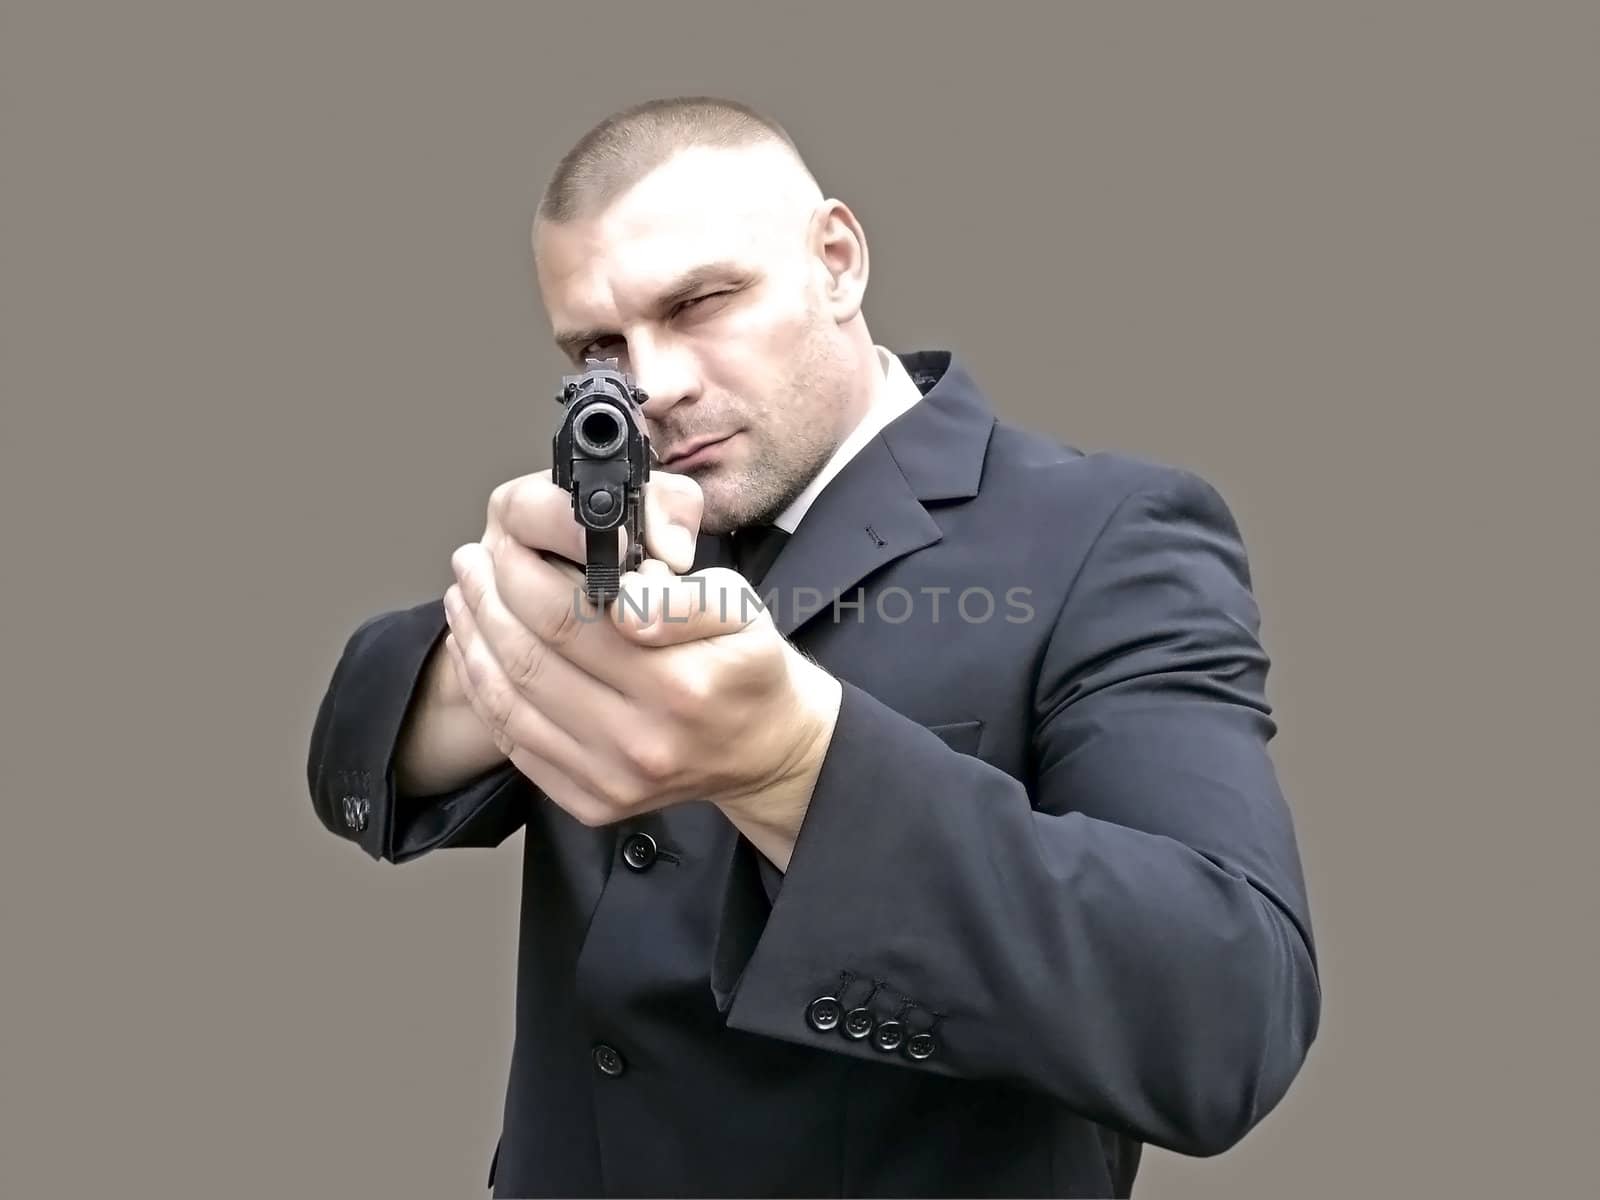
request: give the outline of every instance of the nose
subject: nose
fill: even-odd
[[[679,404],[690,401],[699,393],[699,376],[693,357],[685,350],[662,343],[653,343],[641,338],[629,346],[630,366],[636,385],[648,395],[642,411],[647,420],[658,421]]]

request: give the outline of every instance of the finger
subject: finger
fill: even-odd
[[[570,493],[555,484],[550,470],[509,479],[495,488],[490,499],[485,541],[493,551],[501,533],[530,548],[547,551],[581,566],[588,558],[587,530],[575,518]],[[685,475],[655,470],[644,487],[644,536],[646,552],[662,559],[680,573],[692,568],[703,511],[703,494],[697,482]],[[618,557],[627,550],[627,531],[616,531]]]
[[[472,581],[462,587],[473,605],[484,592],[494,593],[488,611],[478,613],[481,622],[493,618],[497,624],[485,627],[508,665],[518,664],[517,681],[537,703],[566,704],[560,688],[577,686],[574,681],[585,675],[623,696],[636,690],[638,664],[605,611],[586,596],[581,573],[559,567],[514,541],[506,541],[489,559],[469,545],[457,551]],[[532,660],[533,654],[554,651],[543,664]],[[557,671],[557,663],[577,669],[576,675]],[[519,645],[519,638],[530,635],[535,644]],[[541,679],[536,669],[549,668],[553,673]]]
[[[661,647],[735,633],[758,621],[770,619],[758,595],[737,572],[724,568],[711,568],[686,576],[663,576],[656,573],[631,572],[622,579],[623,595],[618,598],[619,619],[614,623],[620,634],[634,643]]]
[[[499,573],[481,569],[486,551],[474,543],[457,556],[466,563],[461,628],[468,631],[467,658],[482,717],[491,729],[500,729],[563,772],[582,796],[604,807],[598,815],[610,821],[614,812],[633,811],[668,784],[675,769],[670,737],[640,719],[636,696],[657,696],[673,674],[667,658],[640,653],[601,614],[590,628],[590,650],[603,637],[611,645],[602,665],[623,678],[624,690],[613,689],[567,658],[561,647],[540,645],[539,634],[526,628],[498,588]],[[516,722],[519,706],[546,720],[567,736],[552,742],[530,741],[538,732],[519,734]],[[537,554],[509,542],[503,545],[499,559],[521,563],[531,573],[550,570]],[[471,644],[487,645],[499,636],[518,651],[487,654],[494,667],[476,665]],[[651,568],[648,577],[673,587],[683,582],[662,564]],[[574,817],[591,824],[597,813],[570,807]],[[517,659],[525,646],[534,647],[529,659]],[[735,573],[724,571],[727,579],[742,582]]]
[[[506,731],[494,727],[479,697],[473,669],[467,662],[463,644],[468,642],[471,636],[465,624],[466,618],[449,615],[456,611],[447,597],[447,620],[452,629],[445,637],[445,647],[463,696],[474,716],[485,729],[501,754],[509,756],[517,749]]]
[[[661,559],[646,558],[634,572],[624,575],[620,583],[619,593],[610,603],[608,614],[615,623],[630,623],[636,628],[649,624],[652,618],[649,603],[652,597],[659,597],[662,593],[661,582],[678,579],[678,574]]]
[[[446,635],[444,646],[460,691],[476,715],[477,711],[475,701],[473,685],[454,630]],[[511,747],[507,741],[490,730],[492,739],[502,754],[509,754]]]
[[[490,706],[477,692],[455,634],[445,634],[445,647],[461,678],[462,688],[475,715],[488,729],[499,751],[554,804],[586,826],[597,826],[616,819],[613,810],[588,787],[582,785],[548,758],[512,741],[512,736],[500,730]],[[509,726],[521,726],[519,720],[511,720]]]
[[[585,745],[596,741],[609,742],[611,732],[626,726],[627,706],[623,696],[609,683],[588,673],[580,664],[564,656],[542,630],[532,629],[511,609],[499,586],[498,573],[485,548],[475,543],[459,548],[453,559],[461,579],[459,588],[476,637],[485,643],[511,690]],[[563,638],[610,639],[614,652],[627,650],[625,644],[599,613],[589,622],[578,621]],[[556,570],[528,549],[509,544],[502,547],[501,556],[528,560],[534,569],[565,579],[567,571]],[[555,585],[558,601],[563,590],[581,597],[579,585],[569,581]],[[559,615],[562,621],[572,622],[573,600],[567,599]]]
[[[688,572],[693,564],[703,512],[703,494],[698,483],[689,476],[654,469],[645,487],[644,538],[646,553],[660,559],[679,574]]]
[[[498,485],[491,494],[485,543],[491,551],[496,549],[499,541],[497,532],[527,547],[553,554],[579,565],[585,563],[587,556],[586,531],[578,522],[573,511],[570,493],[554,484],[549,470],[519,477]]]
[[[592,828],[614,823],[625,814],[577,782],[570,776],[546,761],[520,751],[512,760],[520,771],[536,785],[544,796],[581,824]]]
[[[579,784],[567,773],[548,760],[518,746],[508,757],[513,765],[537,787],[542,794],[568,813],[587,825],[601,824],[608,811],[608,806]]]
[[[570,733],[518,691],[485,638],[464,593],[458,587],[446,592],[446,618],[451,630],[447,640],[471,709],[490,733],[500,751],[510,757],[522,749],[570,774],[570,766],[582,758],[582,750]]]
[[[648,788],[647,766],[637,759],[637,724],[630,700],[538,640],[505,604],[492,570],[468,569],[464,593],[470,606],[466,612],[475,640],[494,645],[498,636],[510,650],[495,644],[494,656],[504,683],[478,684],[482,717],[492,728],[504,728],[518,738],[516,715],[506,716],[506,705],[527,707],[566,735],[547,750],[532,741],[525,746],[567,779],[566,793],[558,789],[551,796],[571,795],[573,801],[562,806],[586,825],[617,819],[614,814]],[[638,656],[598,613],[595,632],[605,631],[618,653]],[[541,570],[550,566],[532,552],[507,542],[501,553],[528,560]],[[635,669],[627,680],[635,692],[655,687],[654,673]],[[461,560],[476,560],[482,567],[486,550],[475,544],[462,549]],[[551,773],[537,774],[530,764],[519,768],[543,784]],[[522,714],[523,729],[530,719]]]

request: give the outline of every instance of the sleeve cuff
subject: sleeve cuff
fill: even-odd
[[[953,789],[980,792],[979,776],[1011,780],[962,750],[976,751],[983,726],[975,720],[931,729],[899,714],[855,686],[844,683],[838,721],[786,874],[779,871],[742,838],[727,880],[713,969],[713,994],[730,1027],[879,1060],[892,1058],[944,1072],[954,1069],[941,1062],[938,1027],[944,1016],[937,997],[923,994],[930,949],[917,944],[916,925],[898,923],[880,898],[900,895],[899,889],[882,886],[902,848],[914,852],[905,831],[920,821],[938,820],[938,796]],[[974,778],[970,788],[960,776],[969,771]]]
[[[525,777],[507,762],[448,794],[411,801],[397,795],[392,768],[399,736],[416,697],[426,663],[447,629],[441,598],[368,619],[349,638],[320,705],[313,728],[307,770],[313,806],[326,829],[355,843],[373,859],[402,863],[443,845],[493,845],[520,824],[526,798]]]

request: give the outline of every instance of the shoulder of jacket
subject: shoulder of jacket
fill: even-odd
[[[992,437],[986,476],[1004,487],[1009,483],[1031,490],[1039,490],[1077,505],[1095,501],[1115,505],[1138,493],[1174,494],[1198,487],[1202,491],[1212,491],[1211,484],[1192,468],[1127,451],[1104,449],[1089,451],[1040,431],[998,421]]]

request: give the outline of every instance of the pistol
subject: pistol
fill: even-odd
[[[644,557],[644,485],[648,479],[653,452],[640,410],[649,397],[619,368],[618,359],[587,359],[584,373],[564,376],[556,401],[565,410],[553,440],[553,482],[570,493],[575,518],[586,530],[585,588],[590,599],[602,607],[618,594],[621,575],[640,566]],[[627,530],[627,550],[619,552],[618,529]]]

